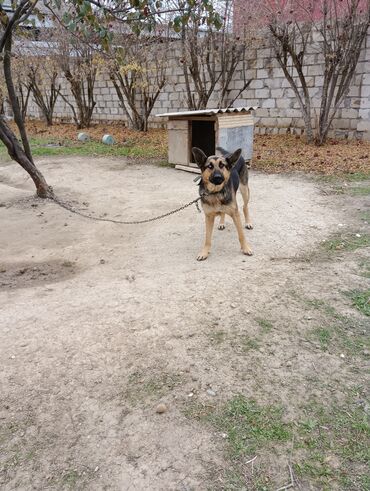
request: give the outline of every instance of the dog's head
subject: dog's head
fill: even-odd
[[[194,147],[192,151],[195,160],[201,171],[204,185],[212,191],[220,191],[229,180],[232,167],[233,167],[238,160],[241,154],[241,149],[236,150],[234,153],[224,156],[215,156],[215,155],[207,157],[201,149]]]

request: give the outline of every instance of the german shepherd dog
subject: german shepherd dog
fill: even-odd
[[[239,187],[242,195],[244,204],[243,210],[247,229],[251,229],[252,225],[249,214],[248,205],[249,200],[248,173],[248,169],[245,161],[241,154],[241,148],[231,154],[225,150],[219,147],[217,149],[223,156],[211,156],[207,157],[201,149],[194,147],[192,151],[195,160],[201,171],[201,180],[199,186],[199,191],[201,198],[202,207],[205,214],[206,230],[206,235],[204,245],[197,257],[198,262],[207,259],[210,252],[215,217],[220,216],[219,230],[225,229],[225,214],[230,215],[237,230],[242,253],[248,255],[252,255],[252,251],[245,238],[236,198],[236,193]]]

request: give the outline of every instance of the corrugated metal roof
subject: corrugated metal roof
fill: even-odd
[[[221,109],[210,109],[190,111],[176,112],[163,113],[155,115],[158,117],[191,116],[196,115],[213,115],[223,113],[238,113],[249,112],[258,109],[258,106],[250,106],[248,107],[229,108]]]

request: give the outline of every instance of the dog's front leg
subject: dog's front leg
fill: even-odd
[[[208,256],[210,251],[211,246],[212,236],[215,218],[215,215],[210,215],[206,214],[205,216],[206,228],[206,233],[205,242],[202,250],[198,255],[196,260],[201,261],[206,260]]]
[[[225,213],[221,213],[220,223],[219,224],[218,229],[220,230],[224,230],[225,228]]]
[[[233,212],[232,218],[238,233],[238,236],[241,247],[242,253],[248,255],[252,255],[252,251],[250,247],[245,238],[244,232],[239,212],[237,209],[234,214]]]

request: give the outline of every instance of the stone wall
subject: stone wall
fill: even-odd
[[[252,80],[250,86],[234,104],[236,106],[260,106],[255,113],[256,133],[303,132],[304,126],[298,103],[282,71],[272,54],[272,50],[266,41],[261,41],[258,48],[247,49],[247,78]],[[370,140],[370,33],[363,48],[353,84],[335,118],[330,136],[341,138],[356,138]],[[176,46],[167,52],[167,66],[168,82],[155,104],[153,115],[165,112],[187,110],[183,70],[175,56]],[[120,106],[116,93],[107,73],[100,73],[95,88],[96,107],[94,113],[94,120],[107,121],[126,121],[124,111]],[[312,45],[307,56],[307,64],[306,71],[313,107],[318,113],[323,82],[323,66],[315,49]],[[55,115],[60,121],[71,121],[71,110],[61,98],[58,99]],[[231,87],[231,94],[243,86],[243,78],[241,68],[236,71]],[[32,118],[40,116],[38,108],[31,102],[29,114]],[[207,107],[218,107],[217,90]],[[150,123],[155,126],[163,126],[163,122],[153,116]],[[63,93],[70,97],[67,83],[63,81]]]

